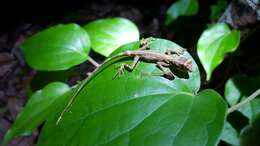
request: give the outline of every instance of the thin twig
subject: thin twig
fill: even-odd
[[[246,104],[252,100],[259,95],[260,95],[260,88],[257,90],[247,98],[239,103],[229,108],[227,112],[229,114],[237,110],[238,109],[242,106]]]
[[[101,65],[94,60],[94,59],[89,56],[88,59],[88,61],[96,67],[99,67]]]

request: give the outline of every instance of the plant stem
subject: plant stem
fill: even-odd
[[[241,107],[242,106],[246,104],[252,100],[259,95],[260,95],[260,89],[257,90],[247,98],[242,101],[239,103],[229,108],[227,112],[229,114],[235,111]]]
[[[99,67],[101,65],[94,60],[94,59],[89,56],[88,57],[88,61],[96,67]]]

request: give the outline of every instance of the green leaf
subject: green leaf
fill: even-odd
[[[109,66],[104,65],[100,67],[96,74],[88,79],[83,89],[79,91],[75,100],[68,110],[61,119],[60,123],[56,125],[58,117],[48,120],[43,129],[38,142],[38,146],[44,146],[75,145],[79,146],[83,145],[110,146],[167,146],[165,145],[184,146],[190,145],[197,146],[212,146],[218,143],[224,123],[227,106],[225,102],[219,94],[212,90],[205,90],[198,94],[192,94],[197,88],[193,87],[192,79],[189,86],[184,82],[190,79],[176,79],[172,81],[154,74],[159,71],[153,63],[140,62],[135,70],[131,72],[125,71],[120,77],[113,79],[115,74],[122,63],[130,63],[133,61],[125,59],[113,62],[115,59],[111,61]],[[150,43],[150,49],[154,51],[163,52],[168,48],[177,49],[178,45],[166,40],[156,39]],[[125,48],[136,48],[135,44],[124,45]],[[195,63],[194,70],[198,69]],[[188,87],[194,90],[187,90]],[[192,72],[189,77],[192,78]],[[197,76],[198,80],[199,83],[199,76]],[[121,51],[125,50],[121,48]]]
[[[260,115],[259,113],[257,117],[256,117],[252,123],[253,124],[248,125],[241,130],[240,137],[240,146],[259,146],[259,142],[260,128]]]
[[[139,33],[138,29],[134,23],[127,19],[123,18],[109,18],[105,19],[100,19],[92,22],[84,26],[84,29],[89,33],[92,45],[92,48],[98,53],[107,57],[108,56],[121,45],[139,40]]]
[[[243,100],[249,96],[257,90],[260,86],[260,76],[247,77],[243,76],[234,76],[228,80],[225,86],[225,97],[228,102],[231,106],[234,105],[240,101]],[[239,111],[251,121],[260,113],[260,95],[253,100],[247,104],[246,104],[239,109],[237,110]]]
[[[226,122],[224,126],[224,128],[221,134],[221,140],[225,141],[227,143],[232,145],[233,146],[238,146],[239,144],[239,136],[237,131],[232,126],[229,122]]]
[[[89,37],[86,31],[77,24],[67,24],[65,25],[58,25],[51,27],[36,34],[26,40],[22,45],[22,50],[24,54],[26,60],[29,65],[33,68],[37,70],[54,71],[60,70],[64,70],[76,65],[80,64],[88,59],[88,54],[90,50],[90,46],[91,46]]]
[[[63,83],[59,82],[54,82],[49,84],[42,89],[37,91],[32,95],[27,103],[21,112],[20,112],[11,128],[9,129],[4,138],[4,144],[2,145],[6,145],[13,137],[20,135],[22,135],[31,131],[38,126],[44,122],[44,121],[58,113],[64,106],[68,99],[72,94],[72,92],[69,86]]]
[[[242,84],[240,83],[244,78],[240,76],[235,76],[231,78],[227,81],[227,82],[225,86],[225,96],[226,100],[230,106],[232,106],[238,103],[241,98],[241,89],[238,87],[241,87]]]
[[[167,25],[171,23],[175,20],[180,16],[189,16],[196,15],[198,11],[199,7],[198,1],[196,0],[178,0],[178,1],[172,4],[167,11],[166,22]]]
[[[226,53],[235,51],[238,47],[240,42],[240,35],[239,31],[233,30],[235,31],[230,31],[229,27],[225,24],[216,24],[211,27],[205,30],[200,37],[198,42],[197,45],[197,49],[199,58],[207,74],[207,80],[209,80],[213,71],[223,60]]]

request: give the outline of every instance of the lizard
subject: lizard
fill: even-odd
[[[174,78],[174,74],[170,71],[171,72],[167,72],[164,67],[170,68],[174,68],[182,72],[191,72],[192,70],[192,61],[187,59],[183,57],[174,57],[169,54],[169,49],[166,54],[164,54],[148,50],[144,50],[130,51],[126,50],[123,54],[133,58],[135,59],[131,65],[127,64],[122,64],[119,70],[115,76],[115,77],[121,74],[125,69],[129,71],[130,72],[134,70],[135,67],[136,69],[137,64],[140,60],[146,62],[151,63],[155,63],[160,70],[166,75],[170,78]]]
[[[141,40],[141,47],[137,50],[131,51],[127,50],[114,56],[107,60],[101,65],[97,68],[95,70],[89,77],[81,82],[76,88],[76,90],[60,115],[57,120],[56,124],[57,126],[64,114],[69,108],[81,90],[91,81],[94,76],[101,72],[112,64],[113,64],[124,59],[130,58],[134,58],[133,64],[132,65],[124,64],[121,65],[118,71],[113,78],[114,79],[119,76],[124,70],[125,69],[129,71],[129,72],[133,71],[137,64],[140,60],[146,62],[151,63],[155,63],[160,70],[165,74],[163,75],[169,76],[170,78],[174,77],[173,73],[171,72],[167,72],[164,67],[170,68],[171,67],[177,68],[179,70],[185,72],[191,72],[192,70],[192,61],[183,57],[177,57],[184,52],[178,52],[168,49],[165,54],[148,50],[149,44],[152,39],[150,38],[146,38],[148,39]],[[169,55],[172,54],[177,54],[177,56],[176,57]]]

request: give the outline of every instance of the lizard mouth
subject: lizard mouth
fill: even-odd
[[[184,67],[185,66],[187,71],[190,72],[192,72],[192,61],[190,59],[188,60],[184,63]]]

